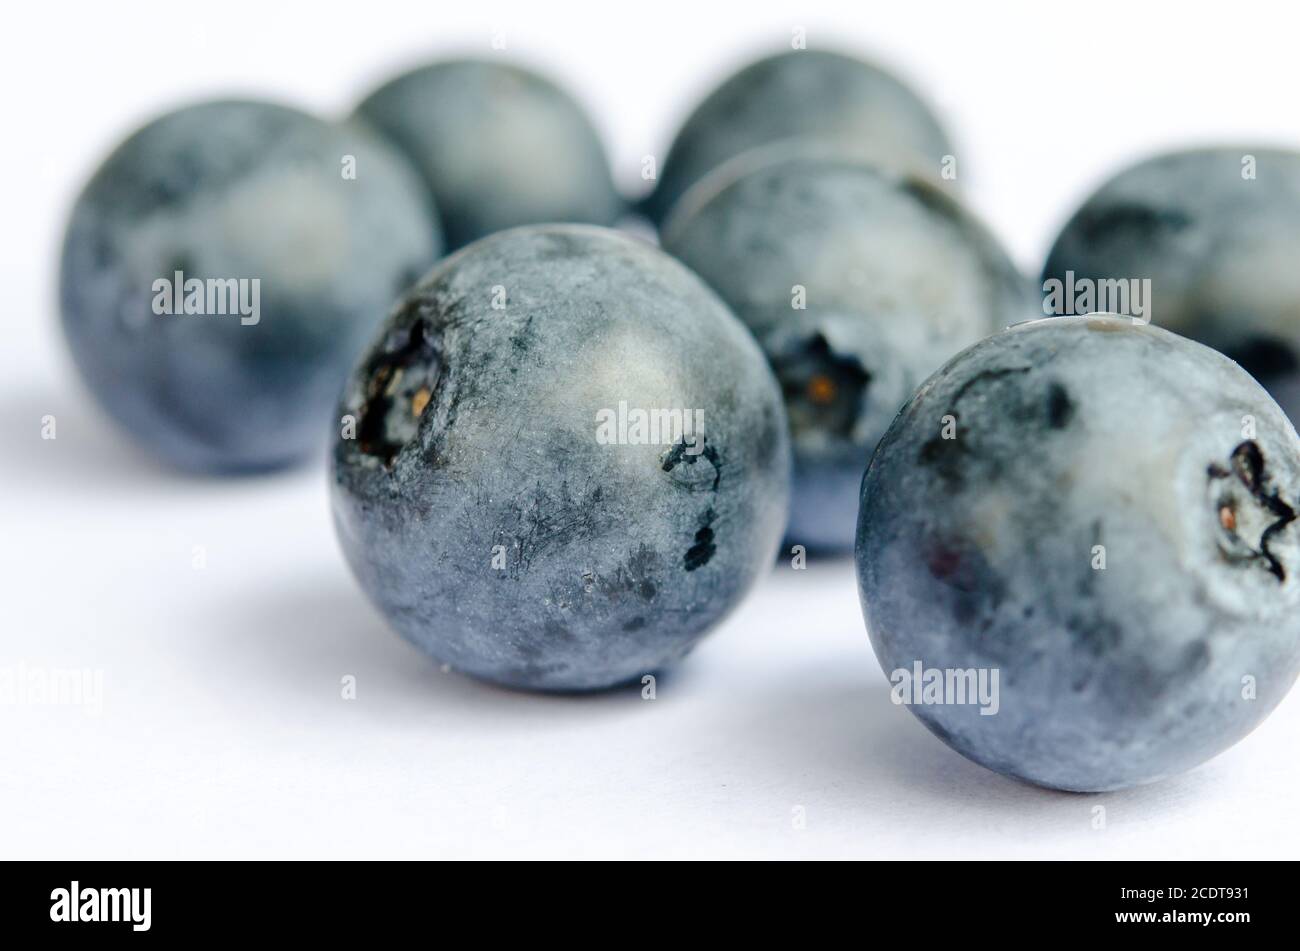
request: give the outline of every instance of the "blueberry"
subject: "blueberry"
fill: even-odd
[[[957,356],[920,388],[883,438],[863,482],[857,551],[859,587],[866,622],[878,658],[895,683],[895,692],[937,736],[968,758],[1005,774],[1066,791],[1103,791],[1149,782],[1189,769],[1233,745],[1280,702],[1300,671],[1300,445],[1287,417],[1249,375],[1219,353],[1161,329],[1110,316],[1039,319],[986,339]],[[975,676],[985,677],[990,702],[972,703],[969,688]],[[927,696],[913,685],[937,677],[952,687]]]
[[[893,76],[868,62],[826,51],[799,50],[768,56],[745,67],[713,91],[683,123],[665,158],[657,188],[645,202],[644,209],[655,221],[662,221],[682,194],[712,169],[752,148],[790,139],[822,139],[834,141],[841,149],[858,150],[878,158],[887,157],[906,166],[917,164],[928,174],[938,174],[943,157],[954,151],[937,120],[915,93]]]
[[[251,101],[215,101],[171,112],[135,132],[98,169],[74,206],[63,249],[60,283],[63,328],[77,366],[93,394],[128,432],[157,455],[181,467],[215,471],[261,470],[288,464],[325,445],[329,430],[323,424],[352,362],[374,327],[376,314],[435,260],[440,246],[436,219],[413,173],[399,156],[363,130],[331,125],[293,109]]]
[[[595,690],[645,675],[685,654],[770,566],[784,522],[788,493],[789,446],[780,394],[759,350],[743,327],[692,273],[647,243],[590,225],[549,225],[516,228],[476,242],[445,260],[397,305],[347,386],[340,415],[356,424],[334,446],[332,501],[340,542],[361,585],[402,635],[441,661],[478,677],[516,687],[552,690]]]
[[[1218,349],[1237,361],[1263,384],[1294,420],[1300,417],[1300,274],[1293,263],[1300,254],[1300,154],[1276,149],[1216,148],[1176,152],[1152,158],[1118,174],[1089,197],[1058,236],[1043,273],[1044,281],[1085,281],[1150,279],[1150,312],[1147,317],[1163,327]]]
[[[880,169],[822,148],[771,146],[717,169],[686,196],[665,225],[662,244],[710,283],[757,337],[781,381],[793,435],[795,477],[789,540],[823,550],[852,550],[860,480],[873,447],[913,389],[955,352],[1031,312],[1029,286],[989,233],[944,192],[920,178]]]
[[[587,115],[568,94],[540,75],[515,66],[486,61],[460,60],[429,65],[393,79],[360,103],[357,112],[403,150],[421,172],[440,209],[450,246],[454,249],[492,232],[519,225],[550,222],[612,223],[624,209],[613,185],[605,150]]]

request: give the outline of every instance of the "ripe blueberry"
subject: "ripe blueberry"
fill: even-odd
[[[733,75],[709,95],[683,123],[664,160],[658,185],[645,203],[645,212],[660,222],[689,187],[720,164],[751,149],[785,140],[828,140],[844,151],[860,152],[933,175],[939,174],[941,161],[954,150],[928,106],[907,86],[875,65],[850,57],[825,51],[799,50],[764,57]]]
[[[1150,325],[1097,315],[1032,321],[991,337],[958,355],[921,387],[884,436],[863,482],[856,565],[864,616],[877,656],[915,715],[955,750],[992,769],[1045,786],[1078,791],[1111,790],[1149,782],[1195,767],[1245,736],[1280,702],[1300,668],[1300,440],[1277,404],[1240,367],[1209,348]],[[971,703],[972,673],[995,688],[987,703]],[[930,684],[917,703],[916,671]]]
[[[663,229],[663,245],[712,285],[759,340],[782,384],[792,431],[795,467],[789,540],[823,550],[852,550],[861,475],[876,443],[913,389],[958,350],[1030,313],[1029,287],[993,237],[948,195],[920,178],[883,170],[828,150],[802,146],[759,149],[718,169],[687,194]]]
[[[1300,252],[1300,154],[1276,149],[1215,148],[1168,153],[1128,168],[1099,188],[1072,217],[1055,242],[1043,272],[1044,283],[1055,280],[1067,289],[1062,304],[1070,304],[1068,288],[1090,282],[1089,291],[1099,291],[1101,281],[1124,282],[1110,285],[1140,294],[1143,280],[1150,280],[1146,319],[1226,353],[1258,379],[1294,420],[1300,412],[1300,274],[1294,263]],[[1116,304],[1098,300],[1094,307],[1117,310],[1137,300]]]
[[[430,65],[395,78],[367,97],[356,110],[411,158],[438,203],[450,247],[455,248],[495,231],[523,224],[553,222],[611,224],[624,209],[611,180],[607,157],[600,139],[580,106],[565,92],[545,78],[519,67],[487,61],[459,60]]]
[[[261,470],[292,463],[325,443],[328,431],[323,422],[352,361],[375,325],[375,314],[431,264],[440,247],[437,221],[413,173],[396,153],[361,128],[331,125],[293,109],[250,101],[215,101],[171,112],[135,132],[99,168],[74,206],[63,249],[60,282],[63,326],[73,357],[92,393],[131,435],[164,459],[182,467],[215,471]]]
[[[335,521],[343,549],[363,588],[403,636],[447,664],[478,677],[516,687],[551,690],[595,690],[640,677],[683,656],[770,566],[785,522],[790,448],[779,389],[752,337],[698,277],[647,243],[592,226],[550,225],[510,229],[470,245],[438,265],[394,310],[346,387],[341,413],[357,423],[334,447],[332,484]]]

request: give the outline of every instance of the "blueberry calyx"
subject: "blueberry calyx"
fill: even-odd
[[[1279,490],[1272,486],[1262,451],[1254,440],[1246,440],[1233,450],[1227,467],[1217,463],[1211,464],[1207,470],[1212,498],[1220,530],[1219,548],[1229,561],[1242,562],[1263,561],[1280,583],[1286,579],[1286,569],[1270,548],[1271,540],[1297,518],[1295,509],[1281,498]],[[1253,545],[1246,539],[1258,535],[1258,543]]]
[[[438,347],[430,336],[425,320],[416,320],[405,333],[399,333],[376,357],[367,371],[366,400],[362,407],[358,427],[359,446],[362,453],[380,458],[386,468],[391,469],[398,453],[415,435],[421,417],[431,402],[441,378],[442,362]]]

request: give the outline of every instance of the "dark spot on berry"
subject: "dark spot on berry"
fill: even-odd
[[[1069,425],[1075,414],[1075,406],[1064,386],[1055,381],[1049,384],[1047,396],[1047,416],[1049,425],[1054,429],[1061,429]]]
[[[1193,222],[1190,216],[1181,211],[1157,208],[1144,204],[1130,202],[1098,207],[1085,208],[1076,218],[1073,226],[1087,243],[1103,239],[1112,240],[1116,232],[1125,232],[1137,238],[1148,240],[1163,233],[1177,233],[1188,227]]]
[[[918,454],[918,463],[936,471],[938,475],[953,486],[960,486],[965,480],[966,456],[968,449],[962,437],[964,432],[960,424],[960,406],[965,399],[1014,375],[1030,372],[1031,367],[1005,367],[981,371],[963,383],[952,396],[946,415],[952,416],[958,423],[950,438],[946,438],[946,426],[940,426],[939,432],[922,445]]]
[[[687,572],[693,571],[707,564],[717,550],[714,541],[715,535],[712,525],[716,517],[714,510],[710,508],[705,513],[701,527],[695,532],[694,543],[686,552],[684,558],[684,567]]]
[[[721,456],[716,447],[708,444],[707,438],[697,433],[694,437],[704,444],[702,450],[693,453],[687,451],[694,448],[694,443],[687,443],[685,435],[661,456],[661,469],[669,474],[683,464],[693,468],[701,458],[707,460],[714,471],[710,489],[716,492],[720,483],[722,468]],[[697,480],[681,480],[686,484],[694,484]]]

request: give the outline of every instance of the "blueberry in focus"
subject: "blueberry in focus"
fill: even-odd
[[[1061,231],[1045,265],[1043,281],[1059,280],[1067,299],[1069,282],[1150,279],[1148,320],[1226,353],[1259,380],[1294,420],[1300,412],[1300,272],[1294,264],[1300,254],[1300,154],[1279,149],[1221,147],[1174,152],[1155,157],[1122,171],[1091,195]],[[1123,307],[1099,301],[1097,309]]]
[[[213,101],[168,113],[131,135],[97,170],[75,204],[64,241],[60,279],[62,325],[76,364],[93,395],[126,431],[152,452],[175,465],[201,471],[252,471],[287,465],[326,445],[329,410],[337,400],[343,379],[388,303],[432,264],[440,250],[437,219],[415,175],[400,156],[363,129],[331,125],[294,109],[253,101]]]
[[[558,222],[611,225],[624,209],[613,184],[605,150],[587,115],[568,93],[540,75],[514,65],[476,60],[457,60],[433,64],[401,75],[376,90],[358,106],[357,112],[407,155],[420,172],[439,207],[450,248],[456,248],[496,231],[525,224]]]
[[[1031,289],[992,235],[947,194],[920,177],[880,168],[820,147],[778,145],[757,150],[713,172],[686,195],[663,229],[662,245],[708,281],[759,340],[782,386],[792,432],[795,470],[789,541],[825,551],[852,551],[861,478],[873,448],[914,388],[960,349],[1032,312]]]
[[[786,140],[821,140],[833,142],[843,151],[858,152],[937,176],[943,158],[954,150],[929,107],[912,90],[883,69],[858,59],[829,51],[794,50],[759,59],[728,78],[704,100],[684,122],[664,159],[657,187],[644,203],[644,210],[654,220],[661,223],[688,188],[722,163],[751,149]]]
[[[857,553],[860,596],[875,654],[914,714],[953,749],[990,769],[1048,787],[1078,791],[1112,790],[1154,781],[1198,765],[1246,736],[1280,702],[1300,671],[1300,444],[1286,416],[1248,373],[1215,351],[1151,325],[1097,315],[1036,320],[988,338],[960,354],[922,386],[883,438],[863,482]],[[970,703],[971,671],[998,675],[993,703]],[[935,676],[953,684],[921,698],[907,684]]]
[[[474,243],[446,259],[399,302],[348,383],[339,416],[356,424],[337,441],[333,456],[332,501],[339,541],[362,587],[401,635],[443,662],[471,675],[514,687],[548,690],[594,690],[638,678],[680,658],[731,609],[760,574],[770,568],[784,523],[789,487],[787,430],[778,386],[751,336],[697,276],[647,243],[589,225],[545,225],[511,229]]]

